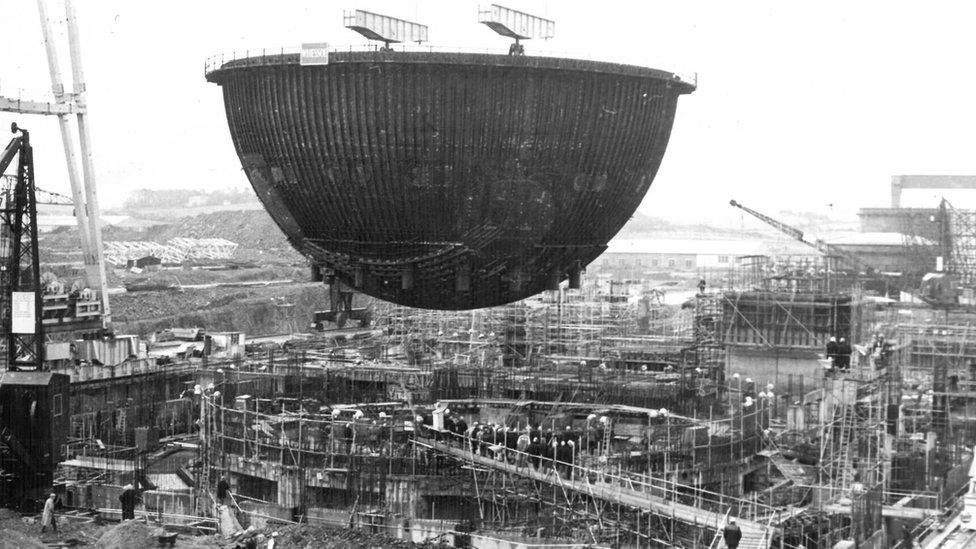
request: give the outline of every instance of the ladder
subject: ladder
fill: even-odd
[[[853,403],[849,403],[844,406],[843,419],[843,423],[841,431],[841,461],[839,465],[842,482],[841,484],[844,491],[849,490],[853,481],[853,472],[851,460],[852,454],[852,447],[856,442],[856,437],[853,437],[854,423],[856,416]]]
[[[851,447],[855,441],[853,436],[854,424],[856,414],[853,409],[854,403],[844,403],[838,413],[839,417],[831,431],[831,440],[834,444],[833,449],[834,453],[830,462],[832,466],[830,472],[830,478],[838,484],[842,494],[849,490],[853,481],[853,476],[851,464],[852,451]],[[833,437],[836,431],[838,436]]]

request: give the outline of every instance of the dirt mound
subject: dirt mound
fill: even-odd
[[[224,547],[228,547],[228,544],[219,537],[215,535],[207,536],[193,536],[181,535],[177,538],[176,549],[220,549]]]
[[[0,549],[45,549],[47,546],[36,538],[27,535],[19,531],[8,529],[0,530]]]
[[[157,528],[144,523],[130,520],[121,523],[105,532],[94,546],[100,549],[150,549],[158,546],[158,540],[155,534]]]
[[[303,524],[289,526],[278,529],[279,535],[275,547],[283,549],[304,549],[308,548],[327,549],[421,549],[447,548],[452,546],[446,543],[430,542],[419,544],[379,534],[372,534],[362,529],[352,529]]]

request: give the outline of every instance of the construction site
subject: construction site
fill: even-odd
[[[890,208],[862,208],[858,240],[825,240],[734,200],[729,205],[774,244],[762,249],[719,243],[718,252],[680,253],[634,241],[630,248],[612,243],[647,191],[665,153],[680,97],[697,92],[697,78],[638,66],[525,53],[555,32],[554,21],[493,4],[479,11],[477,21],[506,40],[507,52],[467,53],[426,48],[427,26],[362,10],[346,12],[343,24],[372,42],[352,49],[316,44],[208,58],[201,78],[220,88],[239,165],[261,203],[262,229],[209,230],[245,212],[157,229],[102,227],[74,1],[56,14],[37,1],[54,99],[36,101],[0,96],[0,112],[33,117],[29,130],[18,124],[2,154],[0,302],[0,547],[366,547],[799,549],[976,547],[976,213],[942,199],[930,208],[902,207],[903,189],[976,190],[976,176],[892,176]],[[72,196],[41,190],[34,164],[55,162],[59,151],[33,150],[31,135],[58,132],[49,118],[58,119]],[[45,234],[39,204],[71,207],[69,228]],[[66,35],[71,85],[62,80],[57,41]]]

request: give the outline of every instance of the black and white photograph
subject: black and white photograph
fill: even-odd
[[[958,1],[503,0],[214,0],[153,3],[118,0],[0,0],[0,549],[88,548],[95,549],[976,549],[976,4]]]

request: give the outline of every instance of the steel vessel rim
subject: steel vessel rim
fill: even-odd
[[[534,69],[573,72],[586,72],[657,79],[672,82],[682,94],[696,90],[696,83],[684,79],[676,73],[638,65],[565,57],[539,56],[514,56],[497,53],[463,52],[388,51],[364,49],[335,51],[330,53],[329,64],[381,63],[398,64],[421,64]],[[235,57],[225,61],[223,56],[217,55],[208,59],[205,72],[206,80],[220,84],[221,75],[248,69],[267,67],[300,66],[300,54],[293,51],[278,53],[274,50],[261,50],[261,54]],[[328,65],[305,65],[307,69],[314,70]]]

